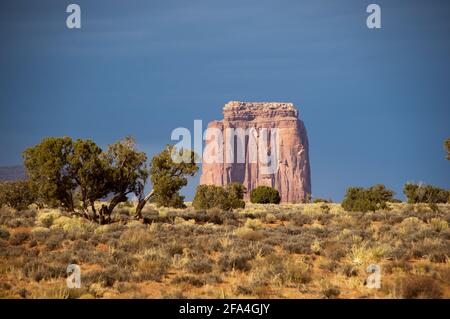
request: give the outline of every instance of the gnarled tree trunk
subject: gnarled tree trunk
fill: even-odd
[[[146,204],[151,198],[154,194],[154,193],[153,189],[148,195],[146,195],[143,199],[139,200],[137,207],[136,206],[135,217],[137,219],[141,219],[142,217],[142,210],[145,206]]]
[[[119,194],[112,198],[112,199],[108,205],[103,204],[98,213],[98,223],[102,225],[107,224],[111,222],[111,215],[114,209],[119,203],[124,202],[128,199],[127,198],[126,194]]]

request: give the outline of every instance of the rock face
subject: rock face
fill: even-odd
[[[282,202],[298,203],[311,193],[311,188],[307,133],[303,122],[298,119],[298,111],[292,103],[241,102],[233,101],[226,104],[223,109],[224,117],[223,121],[213,121],[208,124],[208,129],[219,129],[224,136],[223,141],[207,138],[205,150],[210,146],[219,147],[226,153],[230,147],[226,142],[227,129],[255,129],[260,132],[262,128],[270,130],[276,129],[278,138],[276,139],[278,148],[276,160],[278,164],[272,173],[262,172],[260,162],[251,162],[250,157],[255,152],[248,151],[249,137],[241,141],[245,144],[245,162],[241,163],[237,162],[230,163],[226,161],[210,163],[203,162],[200,184],[225,185],[234,182],[242,183],[248,189],[247,198],[251,190],[258,186],[262,185],[274,187],[279,191]],[[268,145],[275,143],[269,137]],[[211,143],[223,145],[208,145]],[[272,153],[270,148],[267,154]]]

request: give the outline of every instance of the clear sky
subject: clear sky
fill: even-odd
[[[150,156],[170,142],[171,131],[178,126],[193,128],[193,119],[203,119],[205,127],[209,120],[222,118],[222,106],[230,100],[293,102],[299,109],[309,135],[313,196],[341,200],[348,186],[368,186],[381,182],[401,195],[402,186],[406,181],[426,182],[450,189],[450,161],[445,160],[444,139],[450,136],[450,1],[364,0],[210,0],[44,1],[7,0],[0,3],[0,165],[20,164],[22,150],[39,142],[43,137],[68,135],[77,138],[91,138],[103,147],[127,135],[133,135],[142,149]],[[66,26],[66,6],[71,3],[80,4],[82,12],[82,30],[69,30]],[[366,6],[374,2],[381,6],[382,30],[369,30],[366,26]],[[184,192],[190,199],[198,181],[198,175]]]

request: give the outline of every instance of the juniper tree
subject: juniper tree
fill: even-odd
[[[144,196],[143,189],[138,196],[138,203],[135,214],[136,218],[142,218],[142,210],[148,201],[155,202],[157,206],[176,207],[180,208],[184,206],[184,196],[179,194],[180,189],[187,185],[187,176],[194,176],[198,169],[196,162],[196,153],[190,150],[177,149],[172,145],[167,145],[165,149],[160,153],[152,158],[150,166],[150,177],[153,188],[150,193]]]
[[[37,196],[47,203],[56,202],[65,209],[69,211],[74,211],[74,192],[76,188],[76,183],[68,159],[73,152],[73,145],[71,137],[50,137],[42,140],[41,143],[24,151],[23,155],[26,172],[30,180],[36,191]]]
[[[107,167],[107,185],[112,197],[108,204],[103,204],[99,212],[99,221],[101,224],[110,222],[112,213],[114,209],[119,203],[127,201],[129,195],[133,194],[138,197],[143,193],[145,184],[148,177],[148,169],[146,164],[147,158],[146,154],[136,150],[134,139],[129,136],[123,140],[110,145],[107,152],[103,154],[102,158],[106,161]]]

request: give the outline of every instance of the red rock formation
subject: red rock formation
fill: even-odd
[[[226,104],[223,110],[224,120],[210,122],[207,128],[217,128],[226,136],[227,132],[227,128],[238,128],[245,129],[254,128],[258,130],[263,128],[270,129],[277,128],[278,135],[279,155],[277,169],[271,174],[261,173],[261,166],[259,162],[253,163],[249,160],[250,152],[245,151],[245,163],[203,163],[200,184],[226,185],[232,182],[238,182],[247,187],[248,193],[254,188],[260,185],[266,185],[276,188],[280,193],[282,202],[300,203],[311,191],[311,186],[307,135],[305,127],[302,121],[298,119],[298,112],[294,105],[290,103],[240,102],[233,101]],[[227,145],[225,137],[221,145],[225,153],[227,152]],[[213,139],[206,141],[206,148],[211,143],[219,143]],[[247,149],[249,139],[247,137],[244,142]],[[269,141],[269,145],[274,142]],[[219,147],[220,145],[213,145]]]

